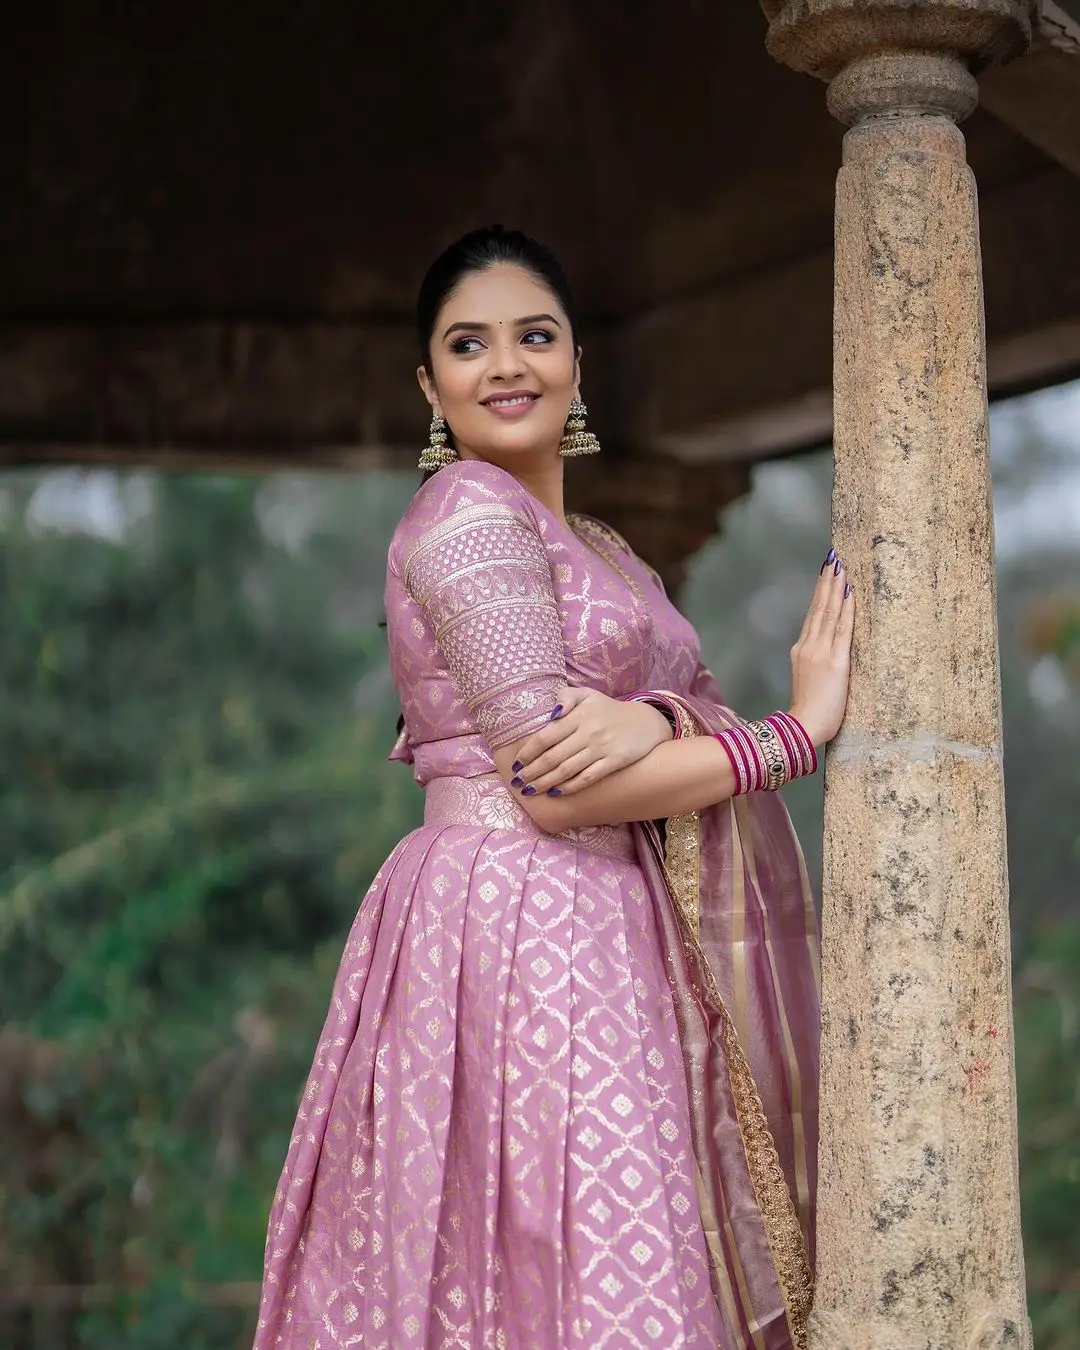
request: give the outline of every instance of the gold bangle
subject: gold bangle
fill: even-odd
[[[775,731],[764,721],[755,720],[745,723],[746,729],[752,734],[759,745],[768,767],[768,781],[765,790],[776,791],[783,787],[788,781],[787,760],[784,749]]]

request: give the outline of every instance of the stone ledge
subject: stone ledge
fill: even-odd
[[[830,763],[839,766],[871,763],[894,755],[906,762],[933,764],[946,757],[958,758],[976,764],[990,764],[999,768],[1003,762],[1003,753],[1000,745],[978,746],[952,740],[929,732],[902,739],[877,740],[868,732],[851,731],[841,733],[841,737],[829,748]]]

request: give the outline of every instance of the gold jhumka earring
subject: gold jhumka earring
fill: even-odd
[[[458,458],[457,451],[447,445],[446,422],[439,414],[433,414],[429,431],[429,443],[420,456],[418,467],[423,472],[432,472],[455,462]]]
[[[586,429],[587,407],[580,398],[575,397],[571,402],[559,450],[561,457],[575,457],[599,453],[601,449],[600,444],[596,436]]]

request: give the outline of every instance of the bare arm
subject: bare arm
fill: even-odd
[[[542,752],[522,772],[531,779],[520,793],[523,806],[542,829],[554,833],[577,826],[620,823],[666,817],[715,804],[736,795],[735,774],[726,752],[711,735],[660,743],[642,758],[600,780],[551,797],[545,791],[558,777],[559,747]],[[800,721],[815,745],[822,745],[838,731],[846,705],[854,615],[854,597],[841,564],[831,552],[819,576],[801,632],[791,652],[793,679],[792,714]],[[542,731],[495,752],[496,768],[513,786],[524,781],[515,774],[525,747],[542,743],[549,733]]]
[[[661,743],[644,758],[569,796],[551,797],[545,794],[519,795],[525,809],[542,829],[552,834],[580,826],[624,823],[666,817],[709,806],[734,796],[736,784],[731,764],[722,746],[711,735]],[[494,752],[496,765],[503,778],[510,781],[522,741]]]

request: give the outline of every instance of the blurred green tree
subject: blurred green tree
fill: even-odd
[[[0,788],[0,1080],[7,1107],[1,1127],[0,1280],[12,1305],[19,1287],[45,1289],[45,1305],[0,1311],[0,1342],[10,1350],[233,1345],[251,1326],[251,1289],[235,1286],[259,1277],[266,1213],[345,933],[371,876],[418,815],[419,796],[402,767],[384,765],[394,722],[378,620],[385,545],[413,484],[396,481],[292,483],[236,479],[158,477],[150,481],[148,501],[111,538],[44,528],[35,521],[34,480],[23,479],[2,537],[6,698],[0,706],[5,772]]]

